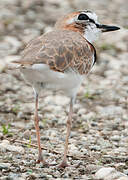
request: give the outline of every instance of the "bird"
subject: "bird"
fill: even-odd
[[[68,153],[68,146],[69,138],[71,130],[72,123],[73,107],[79,88],[84,80],[85,76],[90,72],[96,61],[96,49],[92,43],[99,38],[102,33],[111,31],[115,31],[121,28],[116,26],[110,25],[104,25],[99,23],[98,20],[97,15],[93,12],[89,10],[81,10],[79,11],[71,12],[59,18],[56,22],[54,27],[52,31],[44,33],[44,34],[37,37],[29,42],[23,51],[20,59],[12,62],[17,64],[20,71],[26,81],[33,87],[35,99],[35,104],[34,121],[37,139],[38,149],[38,163],[42,162],[45,166],[49,165],[45,159],[42,151],[40,139],[39,119],[38,114],[38,101],[40,93],[43,89],[54,91],[61,91],[70,98],[69,110],[66,124],[67,126],[66,136],[65,140],[64,153],[62,161],[58,167],[63,168],[69,166],[67,155]]]

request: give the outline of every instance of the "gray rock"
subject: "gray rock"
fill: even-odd
[[[2,150],[4,149],[10,151],[19,153],[24,154],[24,148],[19,146],[10,145],[10,142],[7,140],[3,140],[1,144],[0,142],[0,150],[4,151]]]
[[[4,40],[5,43],[8,43],[9,47],[9,51],[11,55],[12,54],[16,53],[19,48],[20,48],[22,44],[21,43],[16,37],[10,36],[6,36]]]
[[[98,109],[99,113],[103,116],[117,116],[123,114],[124,112],[123,108],[119,106],[109,105],[110,106],[103,107],[99,107]]]
[[[91,164],[90,164],[86,166],[86,169],[90,172],[95,172],[102,168],[102,166]]]
[[[119,135],[115,135],[110,138],[112,141],[120,141],[121,137]]]
[[[25,180],[25,178],[20,176],[21,175],[17,174],[11,172],[10,174],[9,172],[8,179],[13,180]]]
[[[95,178],[98,180],[98,179],[101,180],[99,179],[107,180],[111,180],[109,179],[114,180],[116,180],[114,179],[120,180],[120,178],[125,179],[123,180],[127,179],[126,180],[128,179],[128,177],[124,174],[115,170],[115,168],[109,167],[104,167],[100,169],[95,173]]]
[[[23,133],[23,137],[27,139],[29,139],[31,135],[31,133],[29,129],[28,129]]]
[[[124,169],[123,172],[124,174],[128,175],[128,169]]]
[[[1,0],[1,4],[8,5],[16,5],[17,4],[17,0],[10,0],[12,1],[8,0]]]
[[[128,180],[128,177],[123,176],[118,179],[119,180]]]
[[[5,169],[9,169],[11,165],[10,163],[0,163],[0,170]]]
[[[90,149],[93,150],[100,151],[101,149],[101,147],[97,145],[90,146]]]
[[[79,116],[83,115],[88,111],[84,108],[80,108],[82,109],[79,109],[77,113]]]

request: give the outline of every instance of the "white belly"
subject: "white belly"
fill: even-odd
[[[67,95],[72,96],[72,95],[76,95],[77,91],[83,80],[84,76],[77,73],[73,71],[63,73],[54,71],[50,69],[48,65],[40,64],[36,64],[31,67],[33,68],[29,68],[21,69],[21,71],[23,74],[25,78],[28,82],[32,84],[35,89],[35,90],[39,92],[41,89],[41,83],[43,84],[44,82],[45,88],[46,88],[54,90],[60,90],[64,91]]]

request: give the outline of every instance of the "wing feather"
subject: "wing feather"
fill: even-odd
[[[25,67],[26,64],[30,65],[37,64],[45,64],[49,65],[49,68],[55,71],[63,72],[71,68],[80,73],[81,74],[87,74],[90,70],[93,64],[93,60],[95,52],[95,48],[87,41],[83,38],[81,34],[76,32],[64,30],[62,31],[57,30],[59,31],[53,31],[45,34],[31,41],[26,47],[22,54],[21,60],[19,61],[15,61],[13,62],[18,63]]]

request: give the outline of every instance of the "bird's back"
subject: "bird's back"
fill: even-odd
[[[63,72],[71,68],[75,71],[81,74],[87,74],[90,70],[92,66],[93,62],[94,52],[95,51],[93,46],[88,42],[85,39],[80,33],[66,30],[57,30],[45,34],[29,42],[22,54],[21,60],[17,63],[24,65],[42,64],[46,64],[50,67],[49,68],[55,71]]]
[[[71,96],[71,95],[76,93],[83,80],[84,75],[88,73],[94,63],[94,57],[95,49],[80,33],[66,30],[57,30],[45,34],[35,39],[30,42],[22,53],[21,60],[16,62],[17,63],[21,64],[21,71],[28,82],[31,83],[36,90],[37,91],[45,87],[49,89],[56,90],[60,90],[64,91],[67,95]]]

